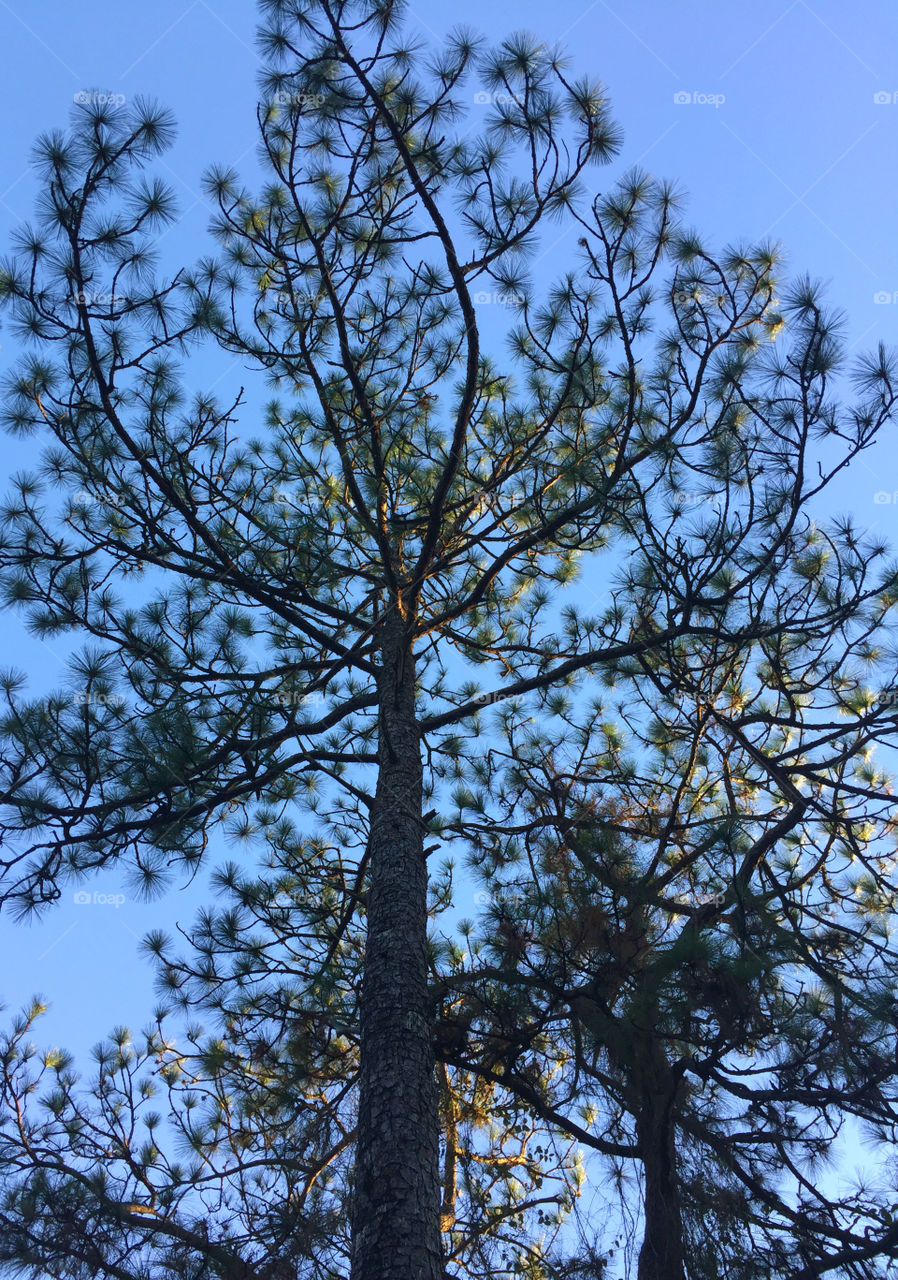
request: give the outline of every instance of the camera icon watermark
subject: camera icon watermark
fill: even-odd
[[[717,109],[725,103],[726,99],[725,95],[699,92],[677,91],[673,96],[674,105],[689,105],[712,106]]]
[[[886,305],[898,303],[898,290],[890,292],[886,290],[881,290],[874,293],[873,298],[874,305]]]
[[[887,491],[877,491],[873,496],[873,501],[875,505],[883,505],[898,504],[898,491],[889,492]]]
[[[877,105],[892,105],[898,102],[898,92],[879,91],[873,94],[873,102]]]

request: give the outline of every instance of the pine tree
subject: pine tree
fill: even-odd
[[[766,639],[732,642],[720,630],[610,670],[594,698],[546,694],[539,706],[511,702],[500,714],[505,741],[475,760],[459,752],[456,831],[467,835],[490,905],[467,958],[443,982],[467,1036],[449,1055],[591,1148],[607,1167],[639,1170],[644,1233],[637,1267],[639,1279],[843,1275],[879,1277],[883,1260],[898,1257],[894,1193],[872,1170],[865,1186],[827,1163],[846,1158],[840,1138],[851,1125],[887,1152],[898,1120],[898,956],[890,927],[897,900],[892,782],[873,754],[896,745],[895,653],[889,618],[894,588],[864,602],[869,567],[880,550],[837,517],[817,527],[808,520],[806,492],[822,483],[798,434],[779,438],[782,471],[791,475],[800,536],[787,554],[768,561],[764,588],[750,568],[764,561],[769,542],[763,520],[752,519],[752,493],[724,486],[717,509],[688,519],[655,493],[654,540],[621,571],[615,607],[652,578],[651,613],[668,613],[699,564],[698,548],[717,546],[729,588],[717,608],[748,618],[772,607],[790,624]]]
[[[151,1025],[138,1037],[119,1027],[95,1051],[95,1072],[79,1080],[70,1054],[57,1049],[39,1054],[31,1038],[39,1032],[40,1002],[15,1021],[0,1045],[0,1262],[26,1275],[110,1278],[223,1276],[236,1280],[332,1280],[349,1272],[353,1151],[357,1135],[358,991],[365,947],[361,922],[344,918],[345,898],[334,887],[342,875],[345,852],[318,846],[303,859],[292,837],[272,830],[268,863],[254,876],[245,865],[226,865],[215,875],[223,903],[201,912],[178,946],[157,930],[145,942],[156,966],[162,1000]],[[553,1279],[570,1274],[558,1235],[581,1176],[573,1145],[513,1108],[492,1108],[490,1090],[475,1076],[464,1082],[441,1072],[441,1205],[446,1257],[453,1274],[480,1280],[505,1270],[509,1258],[540,1257]]]
[[[485,700],[556,689],[629,660],[655,670],[693,644],[803,643],[809,612],[770,592],[771,573],[803,535],[795,488],[781,460],[783,439],[827,431],[843,441],[843,462],[869,445],[893,409],[893,368],[884,356],[865,365],[857,411],[841,415],[827,398],[835,345],[812,294],[798,291],[794,337],[778,373],[769,346],[781,327],[770,247],[730,250],[716,259],[677,224],[674,192],[640,174],[629,174],[606,196],[588,199],[589,174],[619,146],[600,89],[569,77],[562,56],[520,36],[490,51],[462,32],[431,56],[407,40],[396,4],[266,1],[261,141],[271,180],[256,198],[230,172],[210,172],[220,255],[161,283],[153,277],[153,232],[173,217],[169,191],[140,172],[168,142],[172,122],[155,108],[79,107],[72,131],[43,138],[37,154],[44,187],[37,228],[25,230],[1,280],[18,334],[36,347],[10,382],[4,418],[11,429],[52,438],[36,472],[19,478],[3,513],[5,599],[25,608],[37,635],[72,633],[93,643],[72,661],[73,693],[26,699],[10,675],[4,729],[6,898],[29,910],[53,902],[67,881],[119,860],[150,889],[176,864],[195,872],[217,824],[251,835],[281,821],[325,787],[364,832],[345,910],[365,909],[366,938],[359,1012],[359,1078],[352,1209],[352,1280],[442,1279],[439,1108],[428,953],[426,833],[439,834],[437,761],[455,754],[454,735],[474,732]],[[727,565],[742,519],[730,506],[706,548],[677,551],[680,587],[657,612],[660,585],[649,566],[601,619],[574,610],[560,632],[544,584],[570,582],[581,557],[614,543],[623,554],[653,545],[652,494],[688,475],[723,477],[725,491],[746,493],[769,544],[736,570]],[[244,405],[188,392],[182,360],[201,339],[238,354],[275,389],[263,430],[236,436]],[[575,225],[581,241],[570,269],[540,303],[526,265],[548,220]],[[819,595],[814,627],[849,617],[881,596],[894,573],[863,579],[869,548],[844,548],[857,588],[843,599]],[[463,106],[476,76],[494,99],[476,133]],[[490,355],[481,295],[505,301]],[[801,548],[798,578],[818,582],[822,549]],[[471,663],[488,669],[495,691],[484,693],[469,679]],[[766,453],[762,479],[744,442],[758,436]]]

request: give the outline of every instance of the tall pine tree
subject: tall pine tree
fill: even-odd
[[[366,931],[359,1014],[359,1075],[352,1214],[352,1280],[436,1280],[444,1274],[432,990],[428,988],[426,832],[440,828],[429,797],[456,726],[473,726],[485,700],[465,667],[480,663],[502,697],[550,690],[629,660],[657,667],[676,644],[803,643],[809,611],[781,604],[770,577],[795,548],[798,491],[776,456],[783,433],[834,433],[848,458],[869,444],[893,408],[892,367],[885,358],[866,364],[858,409],[841,417],[827,398],[834,342],[813,298],[800,301],[785,368],[799,371],[800,403],[778,399],[768,346],[780,327],[770,249],[731,250],[716,259],[676,224],[673,192],[637,173],[591,201],[591,174],[619,145],[599,89],[569,77],[562,57],[522,37],[488,51],[462,33],[431,56],[408,42],[396,4],[264,2],[267,67],[259,125],[270,182],[253,197],[232,173],[211,172],[221,255],[166,282],[152,279],[153,232],[173,216],[170,193],[139,170],[167,144],[171,122],[154,108],[80,107],[72,131],[44,138],[37,153],[44,187],[36,228],[24,230],[2,284],[19,335],[35,346],[7,387],[6,425],[52,438],[36,472],[19,478],[4,511],[4,589],[40,636],[71,632],[92,642],[72,663],[73,692],[27,700],[10,676],[4,729],[6,897],[30,909],[54,901],[63,883],[120,859],[149,887],[174,863],[196,869],[216,824],[282,820],[311,786],[330,785],[365,830],[347,911],[363,901]],[[703,474],[710,458],[728,493],[746,493],[768,541],[763,553],[728,568],[736,501],[703,552],[680,551],[682,585],[659,615],[652,566],[599,618],[574,610],[563,630],[536,583],[569,581],[579,558],[613,542],[622,553],[653,546],[652,494],[678,469]],[[187,392],[182,357],[203,337],[242,357],[275,387],[264,429],[236,437],[242,406]],[[580,241],[571,269],[540,303],[526,268],[547,218],[576,224]],[[881,598],[885,579],[861,581],[869,550],[843,538],[838,551],[860,584],[847,598],[817,598],[817,626]],[[493,97],[478,133],[464,117],[475,86]],[[481,339],[483,297],[501,317],[492,355]],[[758,435],[768,443],[763,473],[740,442]]]

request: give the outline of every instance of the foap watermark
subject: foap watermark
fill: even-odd
[[[711,306],[719,308],[724,308],[729,300],[726,294],[721,292],[712,293],[699,286],[695,286],[691,288],[680,288],[673,292],[671,296],[673,302],[676,306],[683,307],[695,305],[706,309]]]
[[[308,106],[319,107],[323,105],[325,98],[324,94],[299,91],[278,90],[274,93],[272,101],[275,105],[289,107],[293,106],[304,107]]]
[[[127,305],[128,300],[127,296],[114,293],[89,292],[81,290],[73,294],[71,300],[74,304],[86,306],[104,306],[111,307]]]
[[[699,288],[685,289],[687,288],[680,288],[673,292],[671,296],[674,303],[679,306],[686,306],[692,304],[701,304],[705,299],[705,293],[703,289]]]
[[[675,509],[682,510],[689,508],[703,506],[710,506],[718,509],[722,503],[719,495],[709,494],[698,492],[690,492],[676,491],[673,496],[673,505]]]
[[[93,506],[108,506],[118,510],[123,509],[125,505],[125,499],[118,495],[111,495],[105,494],[95,495],[86,490],[77,490],[72,497],[72,505],[80,511]]]
[[[495,92],[479,91],[474,93],[473,99],[474,104],[483,106],[490,105],[516,105],[518,101],[514,95],[506,92]]]
[[[712,93],[679,91],[673,94],[673,101],[675,105],[688,105],[711,106],[717,109],[725,103],[726,99],[725,95],[720,93]]]
[[[893,291],[881,290],[874,293],[872,302],[876,305],[886,305],[898,303],[898,290]]]
[[[73,94],[73,101],[79,105],[110,106],[118,108],[124,105],[126,101],[126,95],[118,93],[109,93],[92,90],[83,90]]]
[[[889,492],[887,491],[877,491],[873,496],[873,502],[877,505],[881,505],[898,504],[898,491]]]
[[[282,506],[291,506],[296,504],[298,495],[292,492],[288,489],[282,488],[274,491],[271,496],[271,500]]]
[[[884,91],[879,91],[873,94],[873,102],[877,105],[893,105],[898,104],[898,91],[894,92]]]
[[[474,293],[472,300],[475,305],[491,305],[510,306],[522,304],[524,300],[523,296],[512,292],[491,291],[482,291]]]
[[[288,890],[282,889],[274,894],[269,900],[269,906],[284,909],[292,909],[302,905],[303,895],[299,890]]]
[[[73,699],[74,705],[85,706],[104,706],[119,709],[126,705],[126,696],[120,693],[100,693],[91,690],[76,693]]]
[[[898,688],[888,688],[879,691],[875,696],[873,707],[878,712],[888,711],[893,713],[898,712]]]
[[[721,891],[712,893],[699,891],[688,897],[680,896],[674,900],[676,905],[688,909],[693,909],[697,907],[708,906],[720,909],[725,907],[727,902],[727,892]]]
[[[322,287],[315,291],[300,289],[269,288],[259,292],[260,299],[265,306],[271,307],[306,306],[319,303],[325,300],[327,296]]]
[[[299,707],[320,706],[326,703],[326,695],[321,692],[306,693],[294,690],[275,690],[271,695],[272,701],[277,705],[284,707]]]
[[[486,706],[495,705],[515,696],[510,693],[498,690],[474,695],[468,700],[468,705],[485,707]]]
[[[525,894],[518,888],[502,885],[492,892],[481,890],[474,894],[474,902],[477,906],[486,907],[493,905],[500,907],[512,907],[522,904],[525,899]]]
[[[73,900],[76,905],[89,905],[112,906],[117,909],[126,902],[125,894],[107,894],[96,891],[92,893],[82,890],[74,893]]]

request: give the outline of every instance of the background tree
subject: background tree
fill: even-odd
[[[810,515],[857,447],[865,419],[827,404],[826,383],[838,362],[837,324],[804,284],[784,304],[791,347],[763,354],[771,388],[766,402],[736,395],[752,416],[721,450],[715,440],[686,481],[679,456],[644,498],[648,534],[640,550],[617,573],[607,617],[640,611],[650,627],[691,603],[720,623],[712,633],[684,638],[604,672],[610,692],[544,695],[538,706],[512,702],[499,708],[504,743],[475,755],[462,739],[455,743],[456,831],[466,834],[492,905],[472,946],[442,987],[466,1029],[451,1055],[624,1169],[633,1160],[641,1167],[644,1230],[638,1273],[642,1277],[882,1275],[883,1259],[897,1256],[893,1180],[850,1188],[846,1175],[825,1170],[851,1120],[873,1141],[894,1143],[898,1049],[892,916],[896,900],[894,802],[889,774],[873,756],[896,746],[895,653],[890,621],[895,586],[882,543],[864,537],[843,517],[816,524]],[[811,465],[810,442],[822,429],[843,441],[821,469]],[[783,505],[776,535],[768,524],[771,491]],[[764,635],[762,619],[772,615],[782,626]]]
[[[196,869],[215,823],[227,820],[249,834],[286,819],[305,791],[328,781],[360,833],[345,907],[365,906],[366,942],[360,998],[358,1115],[353,1192],[353,1280],[442,1277],[439,1109],[428,954],[425,831],[441,829],[430,801],[456,725],[473,722],[483,702],[465,664],[487,664],[506,695],[551,689],[632,658],[661,663],[675,641],[739,647],[779,636],[786,647],[805,642],[808,610],[783,608],[769,586],[776,558],[790,555],[797,514],[774,444],[790,427],[770,389],[764,342],[779,329],[769,248],[727,252],[717,261],[675,224],[672,191],[637,174],[591,205],[580,194],[580,176],[618,145],[599,90],[568,79],[562,58],[522,37],[487,53],[462,34],[429,60],[404,40],[395,5],[264,3],[267,74],[259,126],[271,183],[254,199],[227,172],[211,174],[223,257],[160,285],[151,280],[153,228],[171,216],[170,194],[137,172],[166,142],[170,123],[156,110],[82,108],[72,134],[45,138],[38,151],[45,188],[37,231],[26,230],[2,280],[19,334],[39,348],[10,382],[6,421],[14,430],[48,430],[54,440],[35,475],[20,478],[4,513],[6,599],[25,606],[39,635],[73,630],[96,645],[72,662],[75,695],[23,700],[10,677],[4,744],[8,897],[32,908],[54,900],[65,880],[120,858],[150,887],[175,863]],[[600,619],[573,610],[559,633],[554,608],[533,583],[570,580],[579,557],[614,541],[621,553],[652,543],[651,493],[679,469],[706,469],[713,457],[729,493],[747,485],[771,544],[728,582],[719,539],[691,565],[677,552],[683,582],[664,617],[652,611],[659,584],[646,574]],[[278,390],[263,432],[241,445],[233,431],[241,405],[185,394],[176,358],[204,333],[266,373]],[[845,435],[847,457],[869,445],[893,406],[891,365],[871,362],[858,409],[843,426],[819,390],[832,360],[828,334],[799,324],[790,358],[801,373],[809,425]],[[579,220],[580,260],[540,305],[524,268],[548,217]],[[479,280],[517,297],[504,366],[482,351],[473,287]],[[467,132],[460,87],[474,69],[497,98],[481,135]],[[870,583],[846,600],[819,598],[817,626],[882,597],[882,583]],[[766,479],[740,468],[742,434],[765,436],[771,461]],[[666,258],[672,267],[659,294],[651,280]],[[867,552],[847,550],[852,572],[862,572]]]
[[[352,1163],[357,1123],[359,977],[365,936],[359,922],[345,920],[343,897],[332,889],[343,855],[320,845],[301,858],[294,843],[271,839],[271,865],[253,877],[245,867],[225,866],[216,876],[224,903],[201,913],[181,950],[159,932],[149,936],[146,947],[156,959],[163,1003],[147,1031],[133,1039],[120,1027],[96,1051],[96,1076],[79,1082],[70,1056],[59,1050],[39,1054],[31,1039],[40,1004],[16,1021],[3,1041],[0,1136],[2,1261],[19,1274],[66,1277],[220,1276],[228,1280],[276,1280],[346,1276],[349,1266]],[[476,1079],[466,1092],[443,1076],[442,1214],[447,1263],[455,1275],[485,1278],[521,1258],[529,1275],[569,1275],[559,1229],[582,1174],[570,1140],[553,1143],[544,1126],[491,1108],[488,1088]]]

